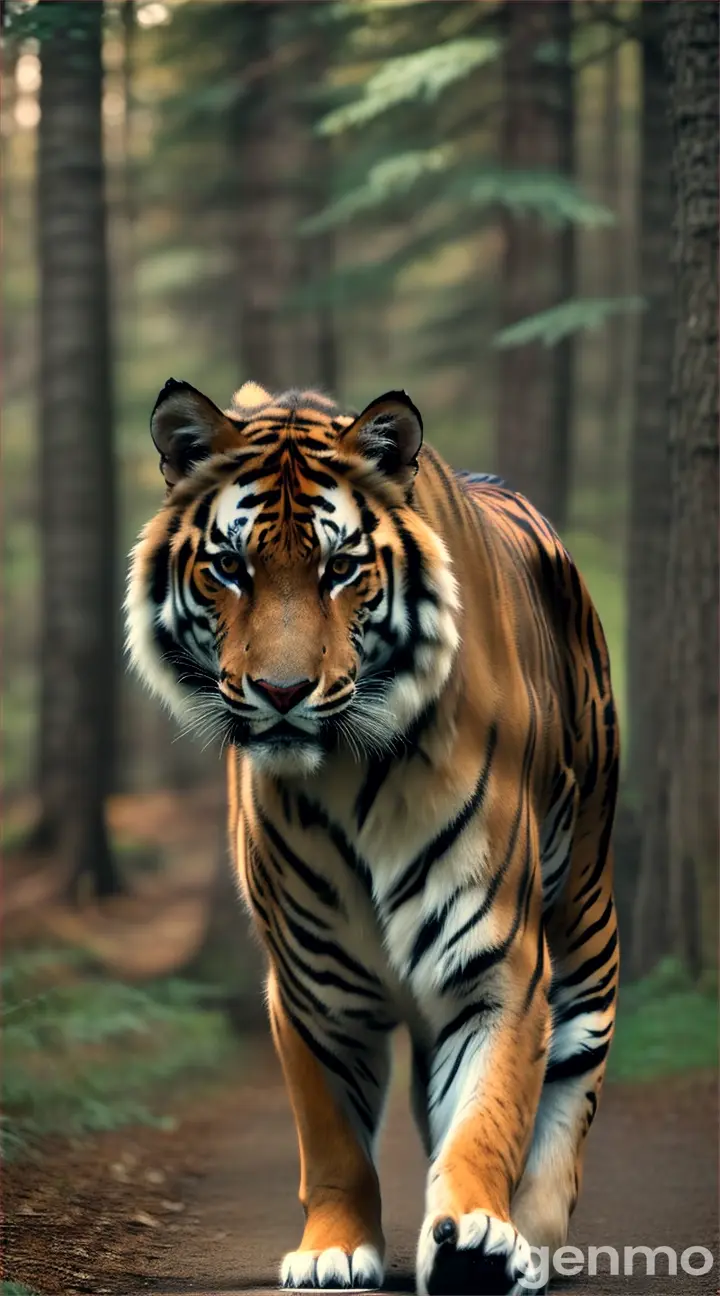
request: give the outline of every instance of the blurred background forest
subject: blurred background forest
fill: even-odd
[[[128,549],[163,495],[147,421],[157,392],[170,374],[198,385],[222,406],[248,377],[274,389],[317,384],[357,408],[388,388],[405,387],[424,413],[427,436],[455,467],[500,472],[553,519],[589,583],[607,633],[625,743],[616,843],[625,979],[656,987],[655,1015],[618,1045],[618,1073],[653,1064],[658,1047],[668,1066],[712,1058],[718,900],[717,50],[708,39],[705,91],[680,76],[684,9],[713,7],[613,0],[424,0],[237,2],[233,0],[7,0],[5,14],[2,117],[4,254],[4,725],[7,993],[22,1002],[58,946],[118,978],[115,1018],[100,982],[102,1021],[161,1021],[187,1042],[189,999],[177,974],[222,988],[214,1002],[245,1021],[262,1013],[257,953],[232,902],[223,837],[223,773],[216,751],[184,738],[124,670],[121,607]]]

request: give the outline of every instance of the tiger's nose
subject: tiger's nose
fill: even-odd
[[[318,680],[297,680],[283,683],[261,679],[251,679],[251,685],[264,696],[280,714],[285,715],[311,693],[316,686]]]

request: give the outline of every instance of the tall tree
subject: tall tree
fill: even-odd
[[[238,7],[244,20],[246,93],[237,107],[244,115],[243,129],[236,137],[234,165],[238,168],[240,188],[236,218],[236,246],[237,281],[235,291],[239,311],[238,329],[244,375],[276,391],[292,385],[289,356],[281,320],[281,302],[287,287],[287,214],[280,194],[287,181],[288,152],[283,149],[282,126],[286,114],[285,95],[273,93],[273,85],[281,90],[282,78],[277,81],[270,74],[275,62],[278,15],[274,7],[257,0]]]
[[[600,148],[603,202],[620,219],[621,214],[621,142],[622,126],[620,69],[621,63],[621,50],[616,43],[615,33],[611,30],[609,49],[603,68],[603,92]],[[602,463],[605,467],[605,486],[611,490],[615,486],[622,471],[619,452],[621,433],[621,422],[624,406],[624,345],[627,334],[626,321],[622,317],[608,319],[605,331],[605,366],[603,404],[603,450]],[[618,245],[617,227],[611,225],[606,232],[603,253],[603,290],[610,296],[622,294],[624,286],[624,270],[622,250]],[[615,0],[609,6],[611,19],[615,16],[618,6]],[[644,16],[650,27],[654,23],[647,6]]]
[[[333,272],[333,234],[327,232],[304,239],[299,232],[302,221],[328,199],[330,144],[313,133],[317,97],[336,39],[334,23],[327,23],[324,2],[303,4],[301,15],[290,5],[268,5],[259,0],[230,4],[185,5],[174,17],[165,54],[180,85],[167,102],[164,138],[182,156],[183,166],[172,169],[172,181],[185,196],[187,169],[192,169],[194,183],[180,214],[173,214],[177,237],[196,251],[199,229],[215,251],[215,266],[199,285],[192,285],[183,305],[197,318],[210,305],[208,322],[215,346],[222,332],[237,379],[252,377],[275,391],[294,384],[318,384],[333,390],[337,380],[334,322],[328,305],[295,301],[311,280],[328,278]]]
[[[57,849],[74,884],[88,874],[98,894],[110,894],[120,886],[108,843],[104,813],[114,748],[114,639],[116,587],[113,577],[115,512],[108,294],[108,266],[102,135],[102,50],[103,4],[44,2],[38,6],[38,21],[42,24],[38,188],[40,295],[40,471],[42,534],[42,673],[39,776],[42,804],[42,836]]]
[[[647,305],[639,321],[639,340],[630,459],[627,662],[628,666],[629,738],[624,780],[643,823],[643,836],[636,903],[633,960],[636,973],[647,972],[668,947],[667,866],[667,773],[661,723],[668,686],[666,658],[657,651],[665,636],[665,597],[670,511],[670,483],[667,429],[668,424],[673,335],[674,289],[672,258],[672,190],[668,162],[671,152],[668,75],[662,46],[668,5],[663,2],[642,7],[642,87],[639,198],[640,291]]]
[[[712,973],[718,966],[718,795],[720,776],[718,757],[718,591],[719,587],[718,306],[718,201],[720,137],[718,115],[720,11],[714,0],[694,0],[694,4],[674,3],[669,6],[665,43],[669,69],[675,199],[676,318],[670,427],[671,513],[667,609],[670,685],[668,694],[670,774],[669,787],[670,891],[674,949],[697,971]]]
[[[294,15],[294,35],[303,36],[292,66],[292,114],[299,127],[297,146],[294,150],[292,233],[295,249],[294,284],[301,289],[311,282],[328,282],[335,268],[335,233],[327,228],[305,238],[298,236],[302,221],[325,207],[331,197],[330,182],[333,154],[332,142],[316,133],[317,104],[310,92],[320,86],[336,45],[333,28],[324,21],[325,0],[303,4],[302,12]],[[294,319],[297,371],[292,380],[299,384],[316,385],[331,394],[338,393],[340,379],[337,328],[332,303],[321,298]]]
[[[566,0],[541,5],[528,0],[511,0],[506,5],[505,106],[502,139],[502,163],[509,172],[545,171],[549,175],[571,176],[573,161],[572,73],[570,56],[571,4]],[[498,469],[561,528],[567,520],[572,402],[572,341],[568,335],[556,349],[548,349],[540,340],[501,352],[497,455]],[[506,208],[503,218],[504,244],[502,280],[503,321],[506,326],[549,309],[572,296],[574,276],[574,242],[571,230],[552,229]]]

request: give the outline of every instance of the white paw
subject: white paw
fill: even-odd
[[[288,1253],[281,1262],[280,1283],[283,1288],[298,1289],[349,1290],[373,1290],[382,1284],[384,1274],[382,1262],[376,1247],[364,1243],[349,1254],[337,1246],[323,1251],[296,1251]]]
[[[502,1221],[480,1209],[455,1219],[437,1214],[427,1218],[422,1227],[417,1256],[417,1286],[420,1296],[520,1296],[524,1293],[540,1292],[547,1281],[533,1257],[529,1243],[517,1231],[511,1223]]]

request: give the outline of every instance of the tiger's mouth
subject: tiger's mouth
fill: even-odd
[[[319,752],[328,751],[331,736],[328,725],[321,723],[309,730],[306,724],[296,724],[280,716],[276,722],[258,727],[251,721],[231,713],[228,742],[251,755],[260,751],[267,752],[290,753],[303,749],[312,748]]]
[[[247,745],[251,750],[253,746],[262,745],[282,749],[287,749],[301,745],[305,746],[309,744],[320,745],[318,731],[309,732],[306,728],[295,725],[284,719],[258,733],[252,734]]]
[[[312,732],[284,720],[280,720],[275,724],[256,733],[246,733],[237,745],[249,759],[256,770],[277,777],[305,777],[316,773],[321,766],[332,744],[328,742],[328,734],[323,732],[323,726]]]
[[[387,689],[390,682],[386,672],[361,682],[359,687],[338,705],[338,700],[323,701],[303,714],[272,717],[238,713],[238,703],[223,697],[229,726],[226,741],[244,752],[259,765],[273,763],[275,758],[291,763],[296,758],[301,764],[310,761],[314,769],[328,756],[345,750],[358,762],[382,755],[397,746],[398,735],[394,714],[388,703]]]

